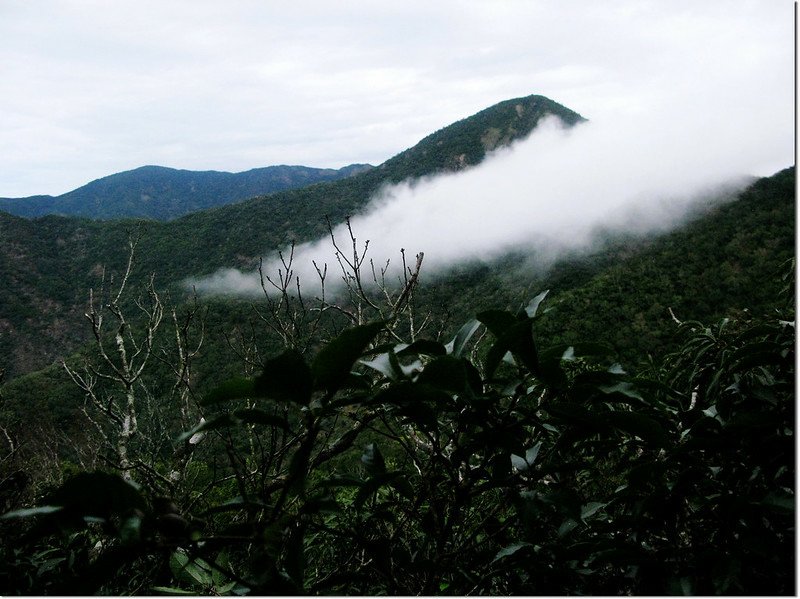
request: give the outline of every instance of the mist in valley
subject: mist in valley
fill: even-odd
[[[752,178],[755,166],[764,158],[763,148],[775,148],[772,157],[778,165],[781,157],[791,154],[791,131],[768,127],[732,130],[728,125],[710,133],[703,116],[679,118],[674,114],[630,115],[624,120],[590,121],[566,129],[556,117],[545,118],[527,139],[494,152],[475,168],[386,186],[370,200],[365,210],[349,220],[359,254],[368,242],[367,261],[371,260],[378,271],[389,263],[388,280],[398,280],[401,250],[405,251],[407,265],[413,265],[416,254],[423,252],[425,277],[446,272],[454,264],[477,261],[490,262],[512,251],[526,253],[525,268],[545,269],[564,255],[594,251],[611,234],[649,235],[666,232],[716,204],[733,198]],[[328,237],[295,246],[291,270],[306,290],[318,292],[319,280],[317,269],[329,265],[325,291],[334,293],[342,282],[332,240]],[[202,293],[248,295],[262,294],[260,273],[224,268],[209,277],[187,281]],[[331,232],[342,252],[352,260],[353,243],[346,224],[336,224]],[[275,253],[264,257],[263,272],[273,278],[286,268]],[[284,259],[292,253],[289,247],[283,249]]]

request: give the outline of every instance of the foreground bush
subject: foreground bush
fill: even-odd
[[[794,594],[794,323],[789,321],[723,322],[713,327],[684,322],[682,347],[644,377],[629,376],[602,345],[591,343],[539,349],[533,333],[543,295],[518,314],[489,310],[465,325],[451,342],[386,343],[381,322],[351,328],[319,350],[311,362],[292,350],[268,360],[257,378],[232,380],[204,398],[206,418],[180,440],[204,457],[193,487],[182,497],[162,497],[111,472],[80,473],[44,499],[38,507],[5,514],[3,593],[84,594],[520,594]],[[475,343],[482,327],[489,331],[490,343]]]

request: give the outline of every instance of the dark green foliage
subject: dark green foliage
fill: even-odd
[[[161,220],[172,220],[190,213],[238,202],[253,197],[347,177],[371,169],[371,165],[352,165],[336,170],[283,165],[255,169],[238,173],[178,170],[159,166],[147,166],[101,178],[77,189],[59,196],[36,196],[25,198],[0,198],[0,210],[19,216],[31,218],[52,214],[102,220],[128,218],[139,218]]]
[[[382,323],[348,330],[319,350],[310,364],[299,354],[287,353],[267,361],[259,380],[267,380],[280,364],[286,371],[259,399],[259,385],[235,380],[208,397],[214,405],[234,404],[250,392],[262,408],[235,408],[187,434],[209,432],[209,452],[245,453],[243,432],[232,424],[248,425],[261,441],[285,434],[287,459],[278,465],[270,454],[262,454],[250,472],[234,469],[235,486],[228,487],[218,478],[220,494],[213,499],[206,490],[194,490],[178,504],[105,473],[79,474],[51,493],[44,507],[5,515],[6,520],[37,523],[5,550],[4,592],[127,593],[135,589],[123,574],[136,568],[140,592],[267,594],[605,594],[792,594],[794,590],[794,312],[751,320],[726,320],[710,328],[693,321],[682,324],[680,345],[662,362],[636,378],[612,361],[608,347],[592,343],[541,349],[527,343],[545,313],[536,311],[543,295],[517,315],[497,310],[479,315],[491,331],[481,364],[466,357],[465,347],[476,325],[468,322],[447,347],[435,342],[393,345],[381,342]],[[361,382],[357,387],[342,385],[351,369]],[[295,377],[301,396],[288,393],[287,377]],[[287,418],[278,422],[268,408],[274,403]],[[360,356],[369,367],[365,372],[356,362]]]
[[[707,215],[654,241],[642,242],[646,247],[600,272],[584,285],[557,295],[553,323],[571,323],[560,330],[547,328],[541,332],[557,342],[574,342],[585,338],[609,343],[630,363],[648,355],[659,355],[670,345],[673,325],[669,309],[680,319],[718,320],[729,314],[741,314],[747,309],[756,314],[770,310],[781,291],[785,262],[794,257],[795,223],[795,173],[793,167],[757,182],[743,192],[736,201],[716,207]]]

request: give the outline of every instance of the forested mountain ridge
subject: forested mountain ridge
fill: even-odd
[[[365,208],[373,193],[385,184],[475,165],[493,148],[526,137],[544,115],[555,115],[568,125],[582,121],[582,116],[542,96],[534,95],[505,101],[431,134],[414,146],[376,167],[339,180],[276,193],[192,214],[169,222],[147,222],[144,226],[146,237],[136,265],[137,277],[154,271],[163,285],[177,284],[188,276],[208,274],[221,267],[255,268],[261,256],[295,241],[309,241],[326,234],[326,215],[335,224]],[[0,212],[0,279],[7,283],[0,287],[0,360],[9,378],[42,367],[75,347],[87,334],[82,317],[89,287],[97,287],[104,265],[111,272],[121,270],[126,259],[128,234],[138,226],[133,220],[96,221],[51,215],[29,221]]]
[[[284,248],[292,241],[301,242],[313,240],[327,235],[326,215],[334,225],[364,209],[372,197],[383,185],[466,168],[478,164],[490,150],[526,137],[543,117],[553,114],[569,127],[584,120],[580,115],[543,96],[533,95],[502,102],[429,135],[411,148],[391,158],[370,171],[342,180],[253,199],[227,207],[189,215],[172,223],[172,237],[192,246],[182,250],[188,262],[174,263],[165,254],[163,263],[172,276],[185,276],[186,270],[195,275],[207,274],[221,267],[253,268],[264,253]],[[204,254],[204,259],[192,260]]]
[[[172,220],[186,214],[233,203],[257,196],[351,176],[370,169],[372,165],[354,164],[338,169],[327,169],[283,165],[258,168],[236,173],[216,171],[194,171],[156,166],[145,166],[101,178],[59,196],[34,196],[23,198],[0,198],[0,211],[28,218],[33,218],[51,214],[103,220],[126,218],[139,218],[161,220]]]

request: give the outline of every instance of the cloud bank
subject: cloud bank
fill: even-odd
[[[398,265],[401,247],[409,257],[420,251],[425,253],[424,273],[430,274],[465,260],[490,260],[510,251],[524,247],[539,255],[544,266],[565,252],[590,248],[599,229],[644,233],[667,230],[680,223],[694,206],[717,199],[722,189],[740,186],[758,162],[768,156],[791,164],[792,131],[757,127],[747,131],[727,126],[710,132],[698,117],[668,118],[664,115],[651,115],[604,122],[588,122],[566,130],[555,117],[543,121],[528,139],[499,151],[471,170],[386,187],[371,201],[366,211],[350,220],[360,247],[369,240],[369,256],[379,266],[390,260]],[[336,273],[333,244],[326,238],[295,247],[293,270],[301,282],[314,288],[317,278],[316,267],[325,263]],[[191,282],[203,293],[261,294],[259,274],[224,268],[210,277]],[[345,252],[350,246],[349,236],[344,224],[334,228],[334,235]],[[281,266],[275,256],[266,256],[264,272],[274,277]],[[328,277],[327,289],[338,280]]]
[[[402,247],[408,256],[425,252],[424,274],[464,260],[489,260],[513,248],[528,247],[553,260],[561,252],[586,249],[598,227],[641,232],[667,229],[679,222],[689,210],[723,185],[739,182],[744,177],[769,175],[793,163],[794,145],[793,59],[791,22],[779,16],[785,8],[742,0],[730,3],[674,2],[667,13],[654,12],[659,3],[614,2],[575,16],[576,42],[559,40],[543,31],[548,68],[533,71],[532,81],[592,81],[588,87],[566,88],[563,97],[540,88],[528,88],[525,93],[543,93],[588,117],[590,121],[567,131],[553,121],[543,122],[528,139],[493,154],[475,169],[389,187],[370,200],[367,210],[352,219],[352,227],[360,243],[370,239],[370,255],[378,265],[397,258]],[[227,269],[195,283],[206,292],[261,293],[257,274]],[[294,268],[302,281],[316,280],[313,263],[334,262],[330,240],[324,239],[296,247]],[[532,4],[531,23],[550,14],[543,4]],[[276,272],[278,266],[273,256],[266,256],[267,272]],[[569,18],[553,30],[566,36]],[[348,238],[341,226],[334,232],[340,241]]]

